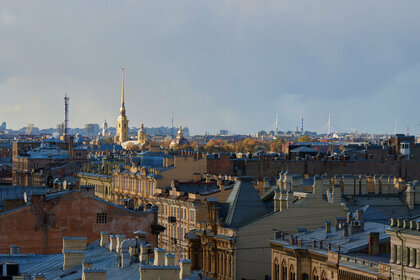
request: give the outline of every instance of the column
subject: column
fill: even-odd
[[[397,257],[396,264],[401,264],[401,247],[400,245],[396,245],[397,251]]]
[[[393,244],[391,244],[391,253],[390,262],[392,263],[396,263],[397,259],[396,261],[397,255],[397,245]]]
[[[416,249],[416,268],[420,268],[420,249]]]
[[[411,267],[415,267],[416,263],[416,249],[412,248],[409,248],[410,252],[410,261],[409,266]]]
[[[227,267],[226,272],[227,270],[226,275],[228,279],[231,278],[231,264],[230,266],[231,260],[231,255],[229,255],[227,256],[226,267]]]
[[[223,253],[222,251],[222,256],[221,271],[221,275],[223,280],[225,277],[225,266],[226,268],[225,264],[226,260],[224,251]]]
[[[409,266],[410,262],[410,248],[408,247],[404,247],[404,251],[403,249],[404,255],[404,265]]]

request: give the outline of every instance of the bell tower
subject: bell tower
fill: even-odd
[[[126,114],[124,95],[124,69],[125,68],[121,67],[122,73],[122,94],[121,103],[120,114],[118,118],[117,123],[116,133],[115,140],[114,142],[117,144],[121,144],[126,141],[128,140],[128,120]]]

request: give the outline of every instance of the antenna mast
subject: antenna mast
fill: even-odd
[[[301,131],[303,134],[303,116],[301,119]]]
[[[332,134],[331,133],[331,114],[329,114],[328,125],[328,135]]]
[[[278,113],[276,113],[276,135],[278,135]]]
[[[70,99],[67,95],[67,93],[66,93],[64,98],[65,108],[65,112],[64,129],[64,142],[67,143],[68,131],[68,117],[69,99]]]

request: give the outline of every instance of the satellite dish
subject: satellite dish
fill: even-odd
[[[24,198],[24,202],[27,203],[28,201],[28,196],[26,192],[25,191],[23,195]]]

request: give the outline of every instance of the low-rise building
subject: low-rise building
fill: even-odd
[[[146,240],[157,247],[157,236],[162,228],[157,225],[157,210],[149,208],[142,211],[134,211],[105,201],[94,196],[93,186],[82,186],[77,189],[68,190],[52,193],[38,193],[32,192],[32,196],[26,196],[25,204],[0,214],[0,252],[4,253],[9,251],[9,245],[12,244],[20,248],[21,253],[33,253],[44,254],[61,252],[62,236],[85,236],[88,243],[95,241],[101,231],[108,231],[117,234],[123,234],[130,238],[133,232],[140,229],[147,233]]]
[[[298,229],[298,233],[292,234],[285,234],[281,232],[275,232],[276,238],[269,242],[272,249],[272,257],[271,274],[273,280],[295,280],[300,279],[307,280],[311,279],[334,280],[346,280],[355,279],[378,280],[391,279],[391,270],[389,264],[389,236],[386,232],[383,224],[364,221],[362,211],[355,214],[349,213],[346,218],[337,218],[334,227],[330,221],[326,222],[324,228],[307,232],[304,228]]]

